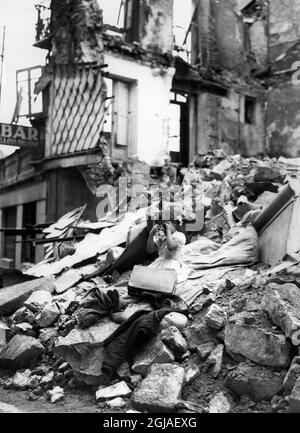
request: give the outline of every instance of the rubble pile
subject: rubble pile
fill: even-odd
[[[183,179],[180,188],[187,189],[196,184],[204,187],[205,224],[191,237],[184,253],[196,256],[195,266],[186,282],[173,296],[153,299],[128,295],[128,283],[134,263],[129,261],[126,271],[113,267],[145,230],[148,204],[115,220],[110,216],[96,223],[82,222],[77,225],[89,231],[72,253],[58,259],[45,261],[25,271],[36,278],[30,281],[0,290],[0,352],[1,386],[8,389],[27,390],[29,400],[45,399],[54,404],[62,404],[67,395],[83,388],[95,394],[95,401],[101,410],[155,412],[198,412],[203,413],[300,411],[300,365],[298,347],[300,340],[300,265],[293,264],[274,274],[269,273],[270,267],[258,261],[258,254],[249,262],[233,261],[219,265],[204,266],[199,258],[216,250],[217,241],[222,244],[228,254],[230,242],[238,235],[229,235],[232,229],[246,230],[261,211],[271,201],[291,174],[283,163],[268,159],[243,158],[235,155],[225,158],[221,151],[210,155],[197,156],[190,167],[182,171]],[[140,263],[149,264],[152,260],[141,257]],[[254,240],[258,250],[258,235]]]

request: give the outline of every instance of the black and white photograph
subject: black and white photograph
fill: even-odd
[[[97,414],[99,430],[178,429],[199,431],[216,414],[240,415],[300,413],[300,0],[0,0],[0,426],[4,414],[72,414]],[[98,430],[86,421],[83,427]]]

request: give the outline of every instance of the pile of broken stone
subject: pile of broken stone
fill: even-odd
[[[294,265],[275,275],[268,275],[268,266],[257,264],[250,268],[240,267],[228,273],[224,279],[205,284],[190,309],[190,319],[179,313],[171,313],[162,320],[160,331],[136,357],[131,369],[126,361],[118,370],[118,377],[108,385],[100,385],[101,365],[104,349],[101,344],[119,325],[107,317],[86,329],[79,328],[74,317],[84,296],[93,287],[107,288],[111,285],[125,288],[130,272],[115,276],[113,284],[98,276],[59,293],[53,276],[40,278],[0,290],[0,369],[6,373],[0,384],[6,388],[27,390],[30,400],[47,399],[54,404],[63,401],[67,392],[74,392],[82,387],[95,393],[95,400],[102,410],[134,412],[181,412],[218,413],[252,411],[300,412],[300,357],[298,351],[300,340],[300,265]],[[215,167],[209,167],[210,162],[200,158],[194,162],[193,171],[201,174],[207,197],[211,196],[212,204],[206,222],[206,235],[211,238],[222,235],[214,218],[228,201],[235,194],[246,194],[250,199],[252,193],[258,201],[264,193],[273,194],[272,185],[279,186],[285,177],[284,168],[274,161],[262,161],[232,157],[225,159],[221,157]],[[259,195],[254,187],[255,182],[260,184]],[[131,305],[132,313],[140,309]]]
[[[240,398],[247,395],[253,411],[257,402],[266,401],[270,411],[300,411],[300,359],[298,352],[300,321],[300,266],[292,266],[283,273],[268,278],[259,268],[252,272],[251,278],[245,276],[245,270],[235,271],[228,277],[227,284],[213,284],[203,288],[203,292],[191,310],[192,320],[173,312],[163,320],[161,331],[135,359],[131,370],[125,362],[118,371],[118,379],[108,386],[96,386],[101,370],[101,342],[118,326],[105,319],[85,330],[79,329],[75,324],[71,314],[86,288],[80,286],[69,290],[61,295],[56,295],[54,279],[44,278],[35,280],[13,287],[0,306],[0,314],[17,309],[11,316],[5,316],[0,325],[0,367],[8,371],[11,376],[2,383],[5,388],[27,389],[29,399],[47,398],[54,404],[64,399],[64,389],[72,390],[89,385],[92,392],[96,390],[96,400],[102,408],[121,409],[140,411],[219,412],[241,411]],[[216,381],[216,388],[204,400],[196,381],[204,375]],[[19,299],[31,293],[24,302]],[[195,393],[188,393],[192,386]],[[29,292],[20,291],[21,286]],[[15,309],[22,302],[22,307]]]

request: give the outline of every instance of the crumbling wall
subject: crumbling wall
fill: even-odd
[[[300,94],[300,86],[293,86],[292,81],[277,83],[275,87],[270,89],[268,97],[267,120],[266,124],[267,134],[267,144],[268,152],[273,156],[300,157],[300,118],[299,114]]]
[[[89,63],[91,62],[102,63],[103,44],[101,35],[102,17],[102,13],[96,0],[52,0],[51,5],[51,29],[53,45],[53,56],[56,64],[81,63]]]
[[[195,53],[192,60],[194,64],[199,63],[204,66],[211,67],[215,69],[229,69],[238,72],[245,68],[244,43],[244,37],[243,22],[242,18],[235,9],[235,0],[225,0],[221,1],[215,0],[200,0],[198,6],[192,32],[192,42]]]
[[[172,80],[176,70],[172,67],[149,67],[149,65],[108,52],[105,55],[105,61],[108,65],[108,72],[111,78],[126,79],[130,84],[130,116],[129,145],[127,150],[127,157],[134,157],[150,165],[157,166],[162,166],[168,152],[170,90],[172,87]]]
[[[299,0],[271,0],[269,17],[270,27],[270,58],[272,70],[272,75],[269,81],[269,86],[266,122],[266,130],[267,146],[269,153],[273,156],[277,156],[282,155],[290,157],[296,157],[300,156],[300,146],[299,142],[300,134],[300,119],[299,115],[300,93],[300,89],[299,85],[293,84],[292,76],[294,63],[300,60],[300,4]]]
[[[173,45],[173,0],[142,0],[143,25],[141,31],[141,44],[142,48],[161,53],[172,53]]]
[[[300,4],[299,0],[272,0],[268,3],[270,4],[269,15],[270,48],[270,58],[271,62],[276,60],[279,56],[283,55],[286,51],[299,41],[300,35]]]
[[[268,30],[266,21],[263,19],[259,19],[255,21],[249,27],[250,50],[254,57],[256,63],[258,67],[263,67],[267,65],[268,61]]]
[[[233,89],[229,89],[227,96],[222,96],[204,92],[198,95],[197,100],[197,147],[196,152],[201,154],[221,147],[226,153],[233,154],[240,153],[247,156],[256,155],[263,153],[265,149],[264,142],[265,139],[263,110],[264,106],[264,97],[260,95],[256,95],[257,99],[254,117],[254,122],[251,124],[245,122],[245,112],[244,108],[245,100],[245,95]]]

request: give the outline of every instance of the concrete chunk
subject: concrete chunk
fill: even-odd
[[[205,317],[206,324],[210,327],[214,329],[219,330],[224,326],[226,319],[227,315],[223,308],[222,308],[215,304],[214,304],[212,305],[211,305]]]
[[[5,316],[11,314],[21,307],[22,307],[24,303],[29,297],[32,293],[38,290],[46,290],[53,294],[55,287],[55,278],[52,276],[49,277],[36,279],[26,282],[12,286],[7,287],[0,290],[0,316]]]
[[[265,310],[269,315],[274,324],[279,326],[288,338],[291,338],[292,343],[299,346],[300,340],[298,335],[300,330],[300,290],[296,285],[288,283],[280,285],[275,283],[271,283],[267,287],[262,303]]]
[[[45,306],[36,318],[36,321],[37,325],[43,328],[47,328],[53,325],[55,321],[56,321],[60,314],[60,311],[56,303],[52,303]]]
[[[132,365],[132,370],[137,373],[145,377],[147,374],[149,368],[153,363],[159,364],[163,364],[175,361],[175,357],[172,351],[163,343],[160,335],[151,340],[147,345],[143,351],[135,357],[133,367]]]
[[[221,393],[216,394],[212,400],[211,400],[209,408],[209,413],[229,413],[231,409],[231,405],[224,393],[220,392]]]
[[[235,369],[229,372],[225,382],[226,387],[239,396],[248,395],[255,401],[270,400],[275,395],[282,391],[283,381],[285,372],[276,372],[271,369],[246,362],[242,362]]]
[[[115,409],[122,408],[127,405],[123,398],[119,397],[117,398],[116,398],[107,402],[107,406],[112,409]]]
[[[101,368],[105,350],[101,346],[104,340],[110,336],[119,326],[109,319],[105,319],[100,322],[88,328],[83,330],[77,327],[72,330],[66,337],[59,337],[55,343],[55,355],[62,358],[70,364],[74,372],[74,374],[78,380],[84,382],[88,385],[99,385],[102,373]]]
[[[7,333],[9,329],[9,327],[5,324],[6,323],[0,322],[0,352],[6,344],[7,340]]]
[[[9,369],[19,369],[24,368],[30,365],[30,363],[38,359],[42,355],[44,348],[40,341],[32,337],[16,334],[4,348],[0,354],[0,368]]]
[[[96,398],[97,402],[105,401],[114,399],[118,397],[126,397],[132,394],[131,390],[128,386],[125,381],[123,381],[107,387],[100,387],[96,393]]]
[[[289,411],[293,413],[300,413],[300,377],[299,377],[296,382],[291,394],[289,398]]]
[[[173,364],[153,364],[150,368],[148,375],[133,394],[132,403],[135,408],[139,410],[145,410],[151,412],[174,411],[177,403],[181,396],[182,389],[184,382],[185,373],[183,367]]]
[[[284,379],[283,386],[286,394],[290,394],[292,391],[297,380],[300,376],[300,357],[298,356],[293,359],[291,366]]]
[[[45,290],[38,290],[33,293],[30,296],[24,303],[24,306],[28,308],[31,311],[35,313],[36,312],[41,311],[44,307],[52,302],[52,296],[50,292]]]
[[[162,340],[174,353],[176,359],[180,360],[185,353],[187,352],[188,348],[187,343],[186,341],[177,327],[173,326],[170,327],[165,329],[161,332]]]
[[[199,367],[195,365],[192,365],[186,369],[185,372],[184,384],[187,385],[191,384],[200,374],[200,372]]]
[[[284,335],[273,332],[263,313],[240,313],[231,317],[225,328],[225,343],[226,349],[230,354],[241,355],[261,365],[273,367],[286,367],[290,365],[291,355],[291,346],[287,341]],[[254,319],[253,323],[248,323],[250,318]],[[245,324],[245,318],[247,319]]]
[[[209,367],[209,372],[212,376],[216,378],[219,374],[221,370],[222,366],[224,347],[224,345],[220,344],[211,352],[211,353],[206,361]]]

